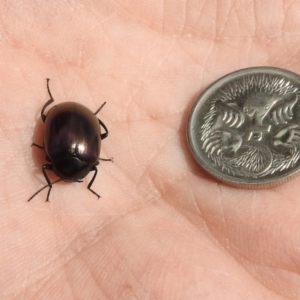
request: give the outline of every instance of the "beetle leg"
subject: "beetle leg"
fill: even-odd
[[[105,101],[95,113],[94,112],[95,115],[99,113],[99,112],[103,107],[106,103]]]
[[[108,130],[104,123],[99,119],[98,120],[100,125],[104,128],[105,132],[101,134],[100,133],[101,140],[105,139],[108,135]]]
[[[101,196],[96,193],[96,192],[91,189],[91,187],[97,175],[97,171],[98,173],[96,166],[93,166],[91,169],[91,171],[95,171],[95,172],[92,179],[91,180],[88,185],[87,189],[89,190],[98,197],[98,200]]]
[[[49,192],[48,190],[47,198],[46,202],[49,202],[49,195],[52,188],[52,185],[62,180],[61,178],[51,183],[45,171],[46,169],[51,170],[52,170],[52,165],[43,165],[42,170],[45,178],[48,184],[43,187],[40,189],[34,194],[29,198],[28,202],[33,199],[36,195],[46,188],[49,187]]]
[[[35,143],[33,143],[32,142],[31,147],[34,146],[41,149],[44,149],[44,147],[39,145]]]
[[[98,119],[100,126],[102,126],[104,129],[105,131],[106,132],[100,135],[101,139],[103,139],[107,137],[108,135],[108,130],[104,123],[99,119]],[[95,115],[99,113],[99,112],[103,107],[106,103],[105,101],[95,113],[94,113]]]
[[[50,164],[45,164],[44,166],[43,164],[42,170],[45,178],[48,184],[47,186],[49,186],[49,189],[47,195],[46,202],[49,202],[49,198],[50,192],[52,188],[52,184],[46,172],[46,170],[50,170],[53,171],[52,165]]]
[[[48,93],[50,97],[50,100],[48,100],[42,109],[41,113],[41,117],[43,121],[44,122],[45,122],[46,116],[44,113],[44,111],[48,105],[50,105],[53,101],[54,103],[54,98],[53,98],[49,87],[49,83],[50,79],[48,77],[47,80],[47,87]]]

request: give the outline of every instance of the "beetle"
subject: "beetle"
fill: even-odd
[[[105,101],[95,113],[94,113],[86,107],[76,102],[64,102],[54,106],[48,111],[46,116],[44,111],[54,100],[50,90],[49,83],[50,79],[47,79],[47,88],[50,99],[46,102],[41,111],[41,118],[44,123],[44,147],[34,143],[32,145],[44,150],[46,155],[46,160],[51,163],[42,165],[42,171],[47,184],[30,197],[28,201],[32,200],[35,196],[45,188],[49,187],[46,202],[49,201],[49,196],[53,185],[61,180],[71,182],[82,182],[82,180],[90,172],[94,171],[94,174],[87,187],[99,200],[100,197],[91,187],[97,175],[97,167],[99,160],[108,161],[113,161],[113,159],[103,159],[99,157],[101,145],[101,141],[108,136],[108,130],[104,123],[99,119],[96,116],[106,103]],[[52,171],[60,178],[51,183],[46,171]],[[101,126],[105,130],[101,134]]]

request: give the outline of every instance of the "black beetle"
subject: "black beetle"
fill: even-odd
[[[46,116],[44,113],[45,109],[54,101],[49,86],[49,79],[47,79],[47,88],[50,98],[41,110],[41,118],[45,124],[44,139],[44,147],[34,143],[31,145],[45,150],[46,158],[52,164],[44,164],[42,170],[45,178],[48,184],[36,192],[28,201],[32,200],[38,193],[47,187],[49,187],[46,201],[49,201],[49,196],[53,184],[62,180],[72,182],[82,182],[82,180],[91,171],[95,172],[87,188],[99,198],[100,197],[91,187],[97,175],[97,167],[99,160],[112,161],[112,159],[105,159],[99,158],[101,144],[101,140],[105,139],[108,135],[108,129],[101,120],[96,117],[96,115],[106,103],[105,101],[98,110],[94,113],[84,106],[78,103],[72,102],[64,102],[51,108]],[[52,171],[61,178],[51,183],[47,175],[46,170]],[[101,133],[101,126],[103,127],[105,133]]]

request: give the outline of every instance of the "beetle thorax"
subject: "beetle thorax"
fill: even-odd
[[[80,179],[84,178],[90,171],[92,166],[91,165],[87,163],[82,161],[75,157],[68,157],[70,158],[66,158],[58,160],[53,163],[53,170],[57,176],[61,177],[63,180],[70,181],[77,181]]]

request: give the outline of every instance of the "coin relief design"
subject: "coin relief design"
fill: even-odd
[[[283,180],[297,172],[300,164],[300,77],[293,73],[280,69],[263,67],[240,70],[222,78],[206,90],[197,101],[190,115],[188,133],[189,141],[193,154],[203,167],[215,176],[222,180],[239,185],[255,184],[259,185]]]

